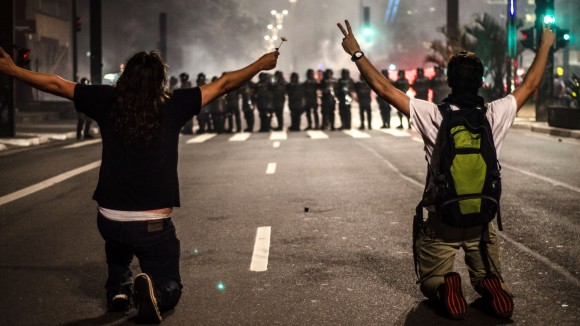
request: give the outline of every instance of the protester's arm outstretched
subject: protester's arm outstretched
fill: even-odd
[[[243,85],[246,82],[252,78],[261,71],[266,70],[270,70],[276,67],[279,51],[269,53],[265,54],[256,61],[244,68],[234,71],[226,73],[214,82],[201,86],[202,102],[202,106],[203,106],[220,96]]]
[[[555,41],[555,35],[549,28],[549,26],[544,26],[543,28],[540,45],[537,53],[521,85],[516,89],[512,93],[516,100],[518,110],[523,106],[528,99],[538,87],[542,79],[549,54],[550,49]],[[553,82],[551,78],[549,82]]]
[[[54,74],[48,74],[29,71],[29,70],[16,66],[8,53],[6,53],[0,46],[0,73],[10,76],[27,84],[39,90],[72,100],[76,83],[64,79]]]
[[[356,61],[357,67],[376,94],[389,102],[398,110],[405,115],[409,117],[410,109],[410,99],[407,95],[396,88],[388,81],[386,77],[379,72],[365,56]],[[339,28],[344,36],[342,44],[343,48],[347,54],[352,55],[356,52],[361,50],[359,44],[354,36],[349,21],[345,20],[347,30],[339,23],[337,24]]]

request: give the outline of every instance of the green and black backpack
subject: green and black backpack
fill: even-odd
[[[447,101],[437,106],[443,117],[429,166],[425,191],[419,207],[433,207],[444,223],[454,227],[468,227],[480,225],[486,225],[497,216],[498,228],[502,230],[500,208],[501,184],[500,171],[501,167],[498,162],[491,127],[487,118],[485,106],[452,111]]]

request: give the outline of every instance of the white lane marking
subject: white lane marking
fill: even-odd
[[[187,144],[198,143],[202,143],[216,136],[217,135],[213,133],[211,134],[203,134],[195,137],[186,141]]]
[[[287,140],[287,132],[285,131],[273,131],[270,136],[270,140]]]
[[[280,143],[279,141],[275,141],[274,143],[273,141],[273,148],[278,148],[280,147]]]
[[[575,285],[580,287],[580,280],[574,275],[568,271],[563,267],[538,253],[529,248],[523,244],[513,239],[502,232],[497,232],[498,236],[514,245],[517,248],[526,253],[527,253],[553,270],[559,273],[566,279]],[[376,156],[383,161],[393,170],[397,173],[404,179],[421,188],[422,189],[424,188],[424,184],[420,183],[413,179],[404,175],[391,163],[374,150],[371,148],[361,143],[357,143],[371,152]],[[555,182],[559,183],[558,181],[546,178]],[[511,170],[516,168],[510,167]],[[529,175],[535,176],[531,174]]]
[[[272,163],[268,163],[267,170],[266,169],[266,174],[275,174],[277,163],[271,162]]]
[[[563,267],[529,248],[513,239],[504,233],[502,232],[496,232],[500,237],[513,245],[546,265],[562,275],[565,279],[569,281],[576,286],[580,288],[580,280],[575,276]]]
[[[62,147],[62,149],[68,149],[81,147],[93,144],[102,142],[102,139],[93,139],[95,140],[84,141],[76,143]]]
[[[521,173],[538,179],[552,184],[554,186],[560,186],[574,191],[580,193],[580,188],[578,187],[573,186],[563,182],[544,176],[528,171],[520,169],[517,168],[510,165],[502,164],[501,163],[502,168],[507,168],[507,169]]]
[[[91,170],[100,166],[102,160],[100,160],[75,169],[61,174],[36,184],[12,193],[4,196],[0,197],[0,206],[16,200],[34,193],[66,180],[72,177],[77,175]]]
[[[414,136],[410,138],[412,139],[410,140],[416,141],[414,142],[424,143],[422,139],[422,138]]]
[[[362,132],[356,129],[351,129],[349,130],[343,130],[344,133],[354,138],[370,138],[370,135],[365,132]]]
[[[307,130],[306,132],[309,138],[310,137],[312,139],[327,139],[329,138],[327,134],[320,130]]]
[[[236,141],[246,141],[251,135],[252,134],[247,132],[243,132],[241,133],[237,133],[228,140],[233,142]]]
[[[401,130],[395,129],[379,129],[379,131],[393,136],[396,137],[410,137],[411,135],[409,132]]]
[[[266,226],[264,227],[258,227],[256,235],[253,253],[250,267],[250,271],[261,272],[267,270],[269,251],[270,244],[271,226]]]

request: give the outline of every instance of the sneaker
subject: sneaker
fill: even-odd
[[[444,283],[439,287],[441,301],[445,309],[451,318],[457,320],[462,320],[465,318],[467,311],[467,304],[462,292],[461,278],[459,274],[455,272],[449,272],[444,277]]]
[[[140,323],[160,323],[162,319],[158,306],[154,291],[152,280],[147,274],[143,273],[137,275],[134,282],[134,288],[135,304],[137,311],[136,321]]]
[[[494,275],[484,277],[481,281],[481,285],[483,289],[483,294],[484,298],[488,299],[491,305],[494,314],[501,318],[509,319],[512,316],[514,305],[512,297],[508,292],[503,289],[501,281],[499,277]]]

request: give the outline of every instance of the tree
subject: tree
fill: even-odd
[[[464,26],[460,32],[460,39],[458,45],[448,41],[448,46],[445,46],[442,41],[436,40],[431,43],[430,52],[425,59],[428,62],[432,62],[443,67],[446,67],[448,60],[452,55],[461,51],[468,51],[475,52],[484,64],[484,75],[489,82],[484,87],[482,94],[487,100],[491,100],[499,98],[506,94],[504,82],[506,78],[507,34],[506,27],[501,25],[489,14],[486,13],[482,15],[476,14],[472,24]],[[450,40],[445,28],[440,28],[439,31],[444,34],[447,40]],[[519,19],[516,27],[521,27],[522,23]],[[521,47],[518,47],[518,54],[522,51]]]

